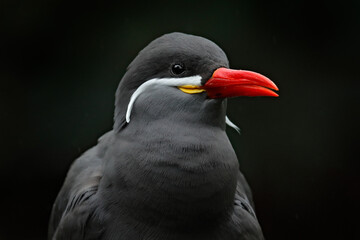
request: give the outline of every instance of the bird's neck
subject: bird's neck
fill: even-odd
[[[135,114],[131,123],[124,129],[114,136],[115,147],[109,150],[109,159],[105,155],[106,161],[102,187],[111,188],[115,191],[109,191],[106,200],[113,204],[114,209],[119,208],[122,212],[137,218],[146,218],[141,220],[159,224],[159,221],[166,219],[167,224],[182,225],[207,225],[227,217],[232,209],[236,185],[236,178],[238,171],[238,162],[232,147],[220,122],[214,125],[210,121],[221,121],[215,118],[208,122],[189,121],[185,118],[175,120],[170,116],[150,121],[145,124],[138,124]],[[220,118],[226,118],[224,114]]]

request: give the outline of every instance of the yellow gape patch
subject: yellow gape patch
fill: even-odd
[[[191,94],[200,93],[205,91],[205,89],[198,87],[200,86],[188,85],[185,85],[177,87],[182,91],[186,93]]]

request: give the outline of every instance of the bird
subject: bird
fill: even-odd
[[[141,50],[129,65],[116,90],[115,99],[114,124],[112,130],[100,137],[96,145],[85,152],[73,162],[53,206],[49,222],[48,239],[58,240],[62,239],[145,240],[176,240],[180,239],[199,240],[265,239],[255,212],[251,190],[244,176],[240,171],[237,156],[225,131],[226,125],[237,128],[226,115],[227,98],[244,96],[250,97],[259,96],[277,97],[278,87],[268,78],[256,72],[230,69],[227,57],[223,50],[213,42],[203,37],[177,32],[173,32],[158,37]]]

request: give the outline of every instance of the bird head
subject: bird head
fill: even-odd
[[[223,50],[211,41],[202,37],[180,33],[170,33],[156,39],[143,49],[131,63],[120,83],[116,93],[114,124],[114,129],[120,131],[132,118],[132,112],[136,110],[143,111],[150,110],[155,117],[167,112],[186,109],[190,111],[199,111],[192,106],[209,103],[216,106],[224,115],[226,110],[226,98],[242,96],[278,96],[273,90],[278,90],[277,86],[269,79],[261,74],[249,71],[229,69],[229,62]]]

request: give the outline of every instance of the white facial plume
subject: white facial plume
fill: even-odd
[[[159,85],[176,87],[180,86],[189,85],[197,86],[201,86],[201,76],[197,75],[195,76],[180,78],[157,78],[151,79],[145,82],[137,88],[137,90],[133,93],[131,97],[127,108],[126,117],[126,122],[129,123],[132,109],[137,98],[144,92],[153,86]],[[240,133],[240,129],[233,123],[231,122],[227,116],[226,116],[225,120],[227,125],[233,128],[239,133]]]

